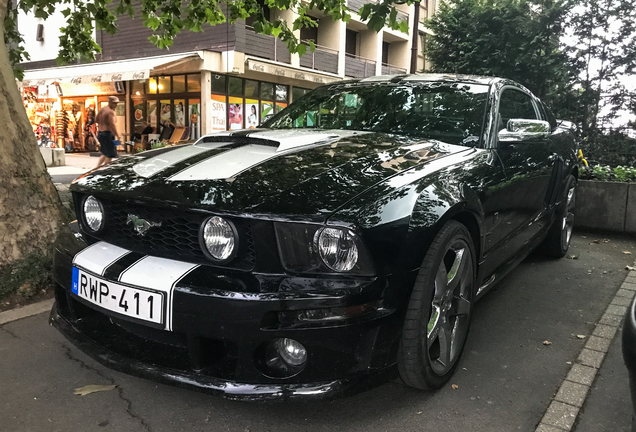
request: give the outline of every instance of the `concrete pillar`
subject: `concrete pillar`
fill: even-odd
[[[286,22],[287,25],[290,29],[293,28],[293,24],[294,20],[298,17],[298,14],[291,10],[275,10],[275,16],[282,21]],[[292,53],[290,58],[292,67],[300,67],[300,57],[297,53]],[[300,39],[300,29],[293,32],[297,39]]]
[[[201,136],[205,135],[212,132],[211,115],[211,71],[201,71],[201,111],[200,115],[201,129]]]
[[[376,68],[373,75],[378,75],[378,69],[381,74],[381,66],[382,38],[380,34],[372,30],[365,30],[358,33],[359,55],[363,58],[376,61]]]
[[[339,21],[339,38],[340,38],[339,42],[338,69],[338,75],[343,78],[345,77],[345,57],[346,51],[345,53],[346,47],[346,23]]]

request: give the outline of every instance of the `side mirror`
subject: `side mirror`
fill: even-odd
[[[506,143],[511,143],[529,141],[535,140],[547,137],[551,130],[549,122],[541,120],[517,119],[510,119],[507,124],[507,128],[498,132],[499,142]]]

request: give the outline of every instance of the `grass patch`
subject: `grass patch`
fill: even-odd
[[[42,291],[44,291],[52,285],[52,254],[32,253],[23,258],[0,269],[0,298],[4,298],[12,294],[16,294],[24,298],[29,298]]]

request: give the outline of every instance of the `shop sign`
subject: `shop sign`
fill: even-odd
[[[98,95],[121,94],[125,93],[121,82],[95,82],[88,84],[80,84],[76,85],[72,84],[59,83],[58,93],[62,96],[68,97],[69,96]]]
[[[321,84],[331,83],[340,80],[340,78],[323,75],[280,66],[257,61],[248,58],[248,69],[253,71],[271,74],[283,77],[290,77],[298,80],[309,81]]]

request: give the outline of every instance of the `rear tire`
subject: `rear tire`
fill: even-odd
[[[560,202],[556,210],[556,217],[542,245],[544,253],[548,256],[556,258],[561,258],[565,256],[568,250],[570,245],[574,221],[576,198],[576,177],[569,175],[567,180],[565,189]]]
[[[443,386],[451,377],[456,369],[465,345],[470,324],[475,283],[475,254],[471,236],[466,227],[457,221],[451,220],[445,224],[435,237],[421,265],[409,302],[398,353],[398,369],[403,382],[408,386],[420,389],[437,389]]]

